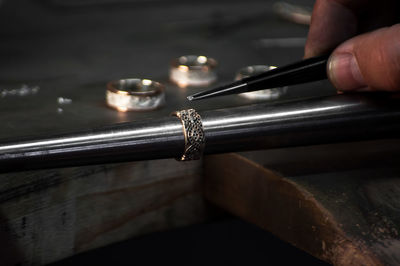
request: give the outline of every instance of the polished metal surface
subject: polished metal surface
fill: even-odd
[[[206,112],[202,113],[204,130],[206,134],[206,154],[235,151],[250,150],[269,148],[307,145],[348,141],[357,141],[369,139],[398,137],[400,126],[400,101],[386,97],[374,96],[368,97],[361,95],[340,95],[335,96],[271,105],[265,104]]]
[[[200,112],[204,129],[206,143],[204,152],[207,154],[259,149],[351,141],[397,137],[400,131],[400,105],[398,100],[383,96],[368,97],[361,95],[354,95],[348,96],[341,95],[332,97],[321,98],[277,104],[264,104]],[[180,120],[175,117],[167,117],[136,122],[119,124],[95,130],[49,138],[44,138],[12,143],[3,143],[0,147],[0,171],[18,171],[28,169],[51,168],[55,167],[165,158],[180,157],[185,146],[185,140]]]
[[[155,119],[147,121],[131,123],[125,123],[93,130],[53,137],[30,140],[12,143],[5,143],[0,146],[0,171],[18,171],[28,169],[53,168],[63,166],[96,164],[104,163],[174,157],[181,155],[184,148],[184,138],[182,132],[182,123],[175,117],[168,117],[161,119]]]

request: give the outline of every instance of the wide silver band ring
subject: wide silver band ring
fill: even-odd
[[[120,111],[141,111],[152,110],[160,107],[165,104],[165,97],[164,86],[158,82],[147,79],[140,79],[135,78],[131,79],[123,79],[109,82],[107,85],[106,97],[107,103],[110,107],[114,108]]]
[[[274,100],[279,98],[287,92],[287,87],[278,87],[280,88],[275,88],[256,91],[243,93],[239,94],[239,96],[249,99],[254,100]],[[235,81],[245,78],[263,73],[276,68],[275,66],[261,65],[254,65],[248,66],[243,68],[238,71],[235,77]]]
[[[172,113],[172,115],[178,117],[182,123],[185,142],[185,145],[183,155],[176,160],[183,161],[196,160],[200,159],[203,153],[204,148],[205,144],[205,136],[203,127],[201,117],[194,109],[189,109],[187,110],[183,110]]]
[[[173,60],[171,64],[170,73],[170,80],[177,84],[181,88],[192,86],[197,87],[207,86],[211,84],[217,80],[217,76],[215,70],[217,63],[215,59],[200,55],[201,56],[193,55],[185,55],[187,56],[182,56]]]

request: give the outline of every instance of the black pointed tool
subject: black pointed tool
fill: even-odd
[[[322,55],[324,56],[315,57],[307,59],[288,65],[270,70],[264,73],[246,78],[229,84],[209,90],[200,92],[187,97],[191,101],[226,95],[242,93],[279,87],[304,83],[326,79],[327,77],[327,62],[330,55]]]

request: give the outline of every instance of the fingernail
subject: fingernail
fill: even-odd
[[[336,88],[341,91],[356,90],[360,89],[366,86],[365,82],[356,59],[354,55],[349,53],[343,53],[341,54],[334,54],[329,58],[328,63],[328,76],[331,81]]]

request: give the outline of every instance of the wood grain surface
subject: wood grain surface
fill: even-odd
[[[258,225],[299,248],[319,258],[336,265],[398,265],[400,261],[400,238],[398,233],[400,229],[399,201],[400,183],[400,141],[393,140],[305,147],[233,154],[208,156],[205,161],[205,195],[207,199],[232,213]]]
[[[0,251],[1,265],[43,265],[91,249],[139,235],[204,221],[208,215],[201,193],[201,162],[180,163],[172,159],[101,166],[70,168],[48,171],[37,171],[0,175],[2,185],[0,189]]]

